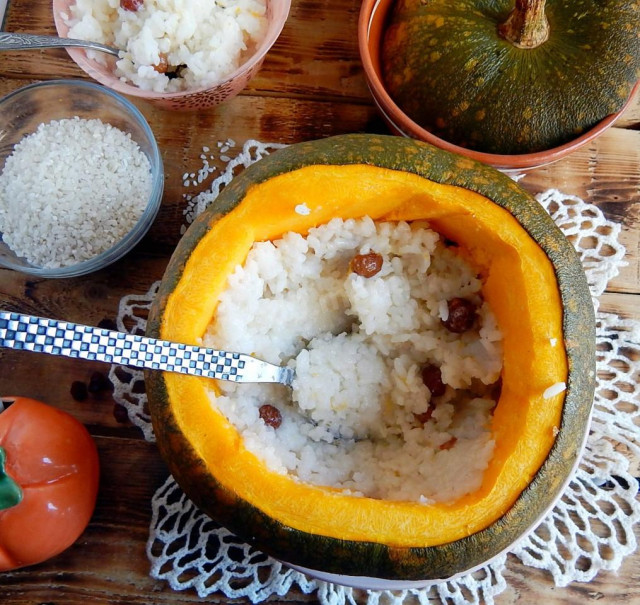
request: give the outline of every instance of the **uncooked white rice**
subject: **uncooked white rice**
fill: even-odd
[[[446,246],[426,224],[378,223],[368,218],[344,221],[337,219],[310,231],[307,237],[288,232],[280,241],[255,243],[245,262],[230,277],[204,341],[209,346],[251,353],[273,363],[287,363],[297,371],[292,394],[283,386],[220,383],[221,395],[210,392],[211,401],[242,433],[246,447],[274,470],[313,484],[330,485],[369,497],[426,502],[454,499],[478,488],[494,448],[489,427],[495,400],[489,395],[503,365],[501,336],[492,313],[480,295],[481,282],[455,248]],[[476,327],[461,334],[451,333],[442,323],[443,302],[456,297],[468,299],[478,306]],[[382,270],[368,279],[349,270],[351,258],[373,251],[383,257]],[[431,393],[421,378],[421,368],[426,364],[439,366],[447,392],[431,401]],[[282,424],[276,429],[261,420],[259,410],[264,404],[275,405],[282,415]],[[433,406],[430,420],[418,418]]]
[[[238,68],[266,35],[266,0],[143,0],[76,0],[65,20],[70,28],[67,36],[103,43],[120,49],[120,57],[116,64],[116,75],[144,90],[159,92],[173,92],[207,86],[221,81]],[[91,58],[104,62],[103,55],[89,50]],[[138,10],[128,10],[121,5],[139,3]]]
[[[0,230],[3,240],[17,255],[25,258],[33,265],[44,268],[57,268],[72,265],[89,259],[109,249],[130,231],[144,212],[151,191],[151,168],[148,158],[129,134],[97,119],[86,120],[75,117],[40,124],[35,132],[23,138],[7,159],[0,180]]]

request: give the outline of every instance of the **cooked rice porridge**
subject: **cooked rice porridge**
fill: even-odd
[[[123,80],[131,82],[144,90],[159,92],[173,92],[206,86],[219,82],[238,68],[266,34],[266,0],[77,0],[70,8],[70,14],[62,16],[69,27],[68,37],[88,40],[114,46],[121,50],[115,74]],[[104,62],[104,55],[98,52],[89,51],[91,58]]]
[[[278,241],[254,243],[244,265],[236,268],[219,300],[216,316],[203,340],[207,346],[250,353],[275,364],[287,364],[297,371],[292,391],[283,386],[218,383],[220,393],[210,392],[211,401],[243,435],[245,446],[276,472],[287,473],[306,483],[333,486],[374,498],[428,502],[454,499],[478,488],[493,451],[490,423],[502,361],[501,335],[489,306],[482,300],[480,280],[455,246],[448,245],[424,223],[377,223],[367,218],[356,220],[334,220],[310,231],[307,237],[291,232]],[[462,316],[452,300],[467,307]],[[454,325],[464,315],[466,326]]]

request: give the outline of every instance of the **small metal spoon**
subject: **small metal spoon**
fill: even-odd
[[[249,355],[178,343],[62,321],[0,310],[0,347],[44,353],[69,357],[200,376],[235,382],[263,383],[280,383],[290,387],[294,377],[294,370],[265,362]]]
[[[74,47],[90,49],[111,54],[118,57],[120,52],[118,49],[94,42],[69,38],[62,38],[53,36],[18,33],[10,33],[0,32],[0,51],[7,50],[24,50],[48,48],[69,47]]]

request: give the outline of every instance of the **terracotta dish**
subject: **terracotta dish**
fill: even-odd
[[[401,135],[430,143],[440,148],[460,154],[504,170],[520,170],[542,166],[559,160],[591,141],[614,124],[619,117],[629,105],[640,87],[640,83],[637,83],[627,101],[620,111],[606,117],[589,130],[568,143],[549,149],[533,153],[513,155],[505,155],[475,151],[452,143],[436,136],[416,123],[401,110],[388,93],[382,78],[379,53],[387,16],[395,0],[364,0],[361,7],[358,26],[359,49],[368,86],[378,109],[392,132]]]

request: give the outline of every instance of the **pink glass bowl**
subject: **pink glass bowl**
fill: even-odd
[[[634,96],[640,88],[640,81],[636,84],[627,101],[620,111],[606,117],[589,130],[570,142],[547,150],[526,154],[506,155],[482,152],[461,147],[438,137],[422,127],[407,116],[393,100],[386,89],[382,79],[380,61],[380,49],[387,17],[394,0],[363,0],[358,23],[358,38],[360,54],[367,83],[375,103],[383,118],[393,133],[433,144],[438,147],[482,162],[503,170],[522,170],[546,165],[561,159],[594,139],[610,127],[630,105]]]
[[[176,92],[166,93],[142,90],[133,84],[121,81],[114,73],[116,58],[104,53],[105,64],[89,58],[83,49],[68,48],[67,52],[78,66],[93,79],[119,93],[142,99],[164,109],[179,110],[195,110],[209,108],[232,98],[242,91],[260,68],[267,53],[279,37],[289,14],[291,0],[267,0],[267,13],[268,25],[266,35],[253,54],[236,70],[219,83],[200,88]],[[59,37],[68,37],[68,27],[63,17],[70,14],[69,7],[75,5],[75,0],[53,0],[53,16]]]

